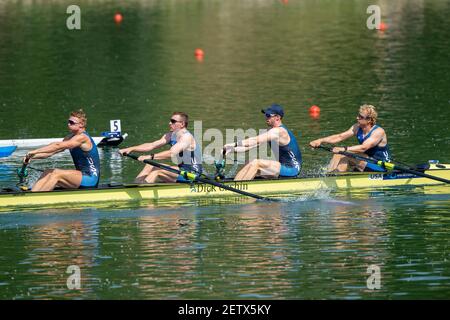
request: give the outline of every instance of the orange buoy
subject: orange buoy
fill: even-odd
[[[202,49],[198,48],[195,50],[195,56],[198,57],[203,57],[204,55],[204,51]]]
[[[320,117],[320,112],[310,112],[309,114],[312,119],[319,119]]]
[[[314,105],[309,108],[309,114],[312,119],[318,119],[320,116],[320,108],[316,105]]]
[[[204,51],[202,49],[198,48],[196,49],[195,50],[195,58],[198,60],[196,61],[202,62],[204,57]]]
[[[320,109],[317,105],[314,105],[310,107],[309,110],[310,113],[320,113],[321,110]]]
[[[122,14],[120,13],[116,13],[114,16],[114,20],[116,24],[120,24],[122,22],[123,18]]]

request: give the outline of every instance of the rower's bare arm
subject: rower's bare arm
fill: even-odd
[[[160,152],[154,155],[154,160],[163,160],[171,158],[172,153],[171,150],[167,150]]]
[[[179,153],[189,149],[192,143],[192,137],[189,135],[183,135],[179,141],[170,148],[169,153],[170,151],[169,157],[178,155]]]
[[[241,141],[237,147],[235,148],[235,152],[244,152],[254,148],[261,144],[266,143],[270,141],[278,141],[279,137],[279,129],[277,128],[273,128],[266,132],[259,135],[255,137],[248,138]]]
[[[169,159],[171,156],[171,152],[170,150],[166,150],[152,155],[143,155],[138,158],[139,161],[150,160],[162,160]]]
[[[51,150],[55,149],[55,146],[60,142],[54,142],[44,147],[39,148],[31,151],[27,153],[27,157],[28,156],[31,158],[38,159],[42,159],[46,158],[51,155],[55,153],[52,151]]]
[[[70,139],[52,143],[44,147],[31,151],[27,154],[30,158],[39,159],[44,159],[49,157],[57,153],[64,151],[64,150],[79,147],[89,139],[83,135],[79,135],[73,137]]]
[[[257,137],[253,137],[242,140],[235,149],[235,152],[245,152],[258,146],[260,142],[259,143],[260,136],[255,136]]]
[[[348,130],[338,134],[332,135],[326,137],[311,141],[309,146],[316,148],[320,146],[323,143],[335,144],[345,140],[355,135],[356,133],[355,129],[355,125],[348,129]]]
[[[179,141],[168,150],[163,151],[152,155],[144,155],[139,157],[138,160],[141,161],[150,159],[157,160],[162,160],[169,159],[173,156],[175,156],[181,152],[189,148],[189,147],[191,143],[191,139],[188,137],[183,136]]]
[[[238,143],[238,146],[235,146],[235,143],[231,143],[227,144],[224,145],[223,148],[225,150],[225,154],[227,154],[231,152],[236,152],[238,153],[245,152],[257,146],[256,140],[253,140],[253,138],[251,139],[247,139],[242,141]],[[247,145],[243,145],[244,143],[249,144]]]
[[[33,154],[31,155],[33,160],[44,159],[48,158],[57,153],[58,152],[53,152],[55,153],[43,153]],[[30,156],[30,154],[26,154],[29,156]]]
[[[149,152],[153,150],[161,147],[165,145],[170,141],[170,137],[166,134],[161,139],[154,141],[150,143],[146,143],[139,145],[121,149],[118,151],[123,155],[124,153],[139,152]]]
[[[239,142],[237,146],[233,143],[228,144],[224,145],[224,149],[227,154],[234,151],[238,153],[247,151],[254,148],[263,143],[270,141],[279,141],[279,128],[274,128],[266,132],[257,136],[245,139]]]
[[[347,148],[347,152],[348,151],[356,153],[363,153],[372,148],[376,146],[382,141],[384,135],[384,131],[382,128],[378,128],[372,132],[371,136],[364,141],[361,145],[357,145],[353,146]]]

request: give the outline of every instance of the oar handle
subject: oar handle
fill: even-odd
[[[19,169],[17,169],[17,174],[19,178],[19,181],[17,185],[21,190],[25,190],[29,188],[26,187],[25,179],[28,175],[27,167],[29,162],[25,162],[21,165],[23,166]]]
[[[386,165],[386,169],[388,169],[392,170],[393,166],[393,164],[381,161],[370,157],[366,157],[360,156],[356,154],[345,151],[340,151],[336,153],[339,154],[343,155],[360,160],[369,162],[380,165],[380,162],[383,162],[383,165]],[[321,145],[317,148],[320,148],[333,153],[333,148],[331,147]]]
[[[316,148],[320,148],[330,152],[332,152],[332,148],[327,146],[320,145]]]
[[[194,181],[199,178],[196,174],[191,172],[179,170],[163,164],[161,164],[152,160],[147,159],[142,161],[145,163],[160,168],[173,173],[182,175],[185,178]],[[127,156],[136,160],[138,160],[139,156],[132,154],[124,153],[124,156]]]

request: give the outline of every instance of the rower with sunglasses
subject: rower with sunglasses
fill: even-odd
[[[388,162],[391,157],[386,134],[384,129],[376,124],[377,118],[377,113],[374,106],[365,104],[360,106],[356,124],[354,124],[351,128],[344,132],[319,139],[310,142],[310,146],[315,148],[319,147],[322,143],[336,144],[354,136],[358,139],[359,145],[340,147],[335,147],[331,150],[335,153],[328,166],[328,171],[332,172],[336,171],[341,172],[347,171],[350,166],[359,171],[370,171],[385,172],[386,169],[375,164],[350,158],[340,154],[336,154],[337,152],[346,151]]]
[[[160,160],[173,159],[171,160],[179,165],[171,167],[199,174],[202,174],[202,158],[200,146],[197,142],[192,134],[187,130],[188,122],[188,115],[183,112],[174,112],[169,121],[169,132],[165,134],[158,140],[152,142],[126,148],[119,150],[122,155],[134,152],[149,152],[169,144],[171,149],[152,154],[140,156],[137,160],[142,161],[147,159],[154,160]],[[182,176],[157,167],[146,164],[142,171],[138,175],[135,180],[135,183],[153,183],[158,181],[165,182],[191,182]]]
[[[234,180],[252,180],[257,176],[265,178],[292,177],[298,176],[300,172],[302,163],[302,155],[295,136],[282,122],[284,111],[279,104],[273,104],[261,112],[266,116],[266,123],[270,128],[267,132],[238,142],[224,145],[224,149],[227,154],[231,152],[245,152],[264,143],[268,143],[271,148],[273,153],[277,156],[277,160],[261,159],[256,159],[249,162],[239,171]]]
[[[76,170],[56,169],[51,169],[45,170],[33,187],[31,191],[52,191],[55,187],[68,188],[84,188],[97,187],[99,182],[100,174],[100,161],[97,147],[91,136],[86,132],[87,118],[85,112],[81,109],[71,112],[67,123],[68,128],[71,133],[60,142],[55,142],[41,148],[28,152],[23,161],[25,163],[29,163],[31,159],[44,159],[69,148]]]

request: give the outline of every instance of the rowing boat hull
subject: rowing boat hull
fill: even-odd
[[[0,193],[0,211],[17,210],[21,208],[58,207],[65,206],[69,207],[90,206],[108,206],[131,201],[138,202],[152,200],[175,200],[191,198],[195,199],[202,198],[220,198],[238,195],[233,192],[209,185],[201,184],[186,184],[177,183],[173,184],[127,185],[113,187],[93,189],[61,190],[49,192],[18,192]],[[403,186],[415,186],[438,185],[443,183],[425,178],[402,173],[348,173],[332,176],[289,179],[244,181],[236,182],[227,182],[226,184],[237,189],[260,195],[294,195],[321,189],[346,189],[383,188]],[[450,165],[446,165],[446,169],[428,169],[425,173],[446,179],[450,179]]]

